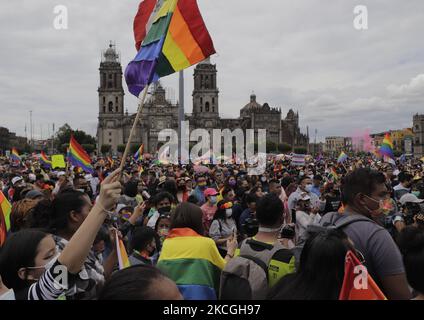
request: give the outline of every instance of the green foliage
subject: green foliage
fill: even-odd
[[[291,152],[292,148],[291,145],[284,143],[280,143],[278,146],[278,151],[281,153],[287,153]]]
[[[110,152],[111,148],[111,145],[105,144],[103,145],[102,145],[100,150],[103,155],[104,153],[104,155]]]
[[[83,146],[86,145],[91,151],[84,148],[88,153],[94,152],[96,143],[96,139],[82,130],[73,130],[68,124],[64,124],[58,131],[54,143],[56,149],[62,153],[66,153],[66,149],[69,145],[70,138],[72,134],[79,144]]]
[[[294,149],[294,153],[299,154],[305,154],[307,153],[307,149],[304,147],[295,147]]]
[[[121,144],[117,146],[117,151],[121,153],[124,153],[126,146],[122,144]]]

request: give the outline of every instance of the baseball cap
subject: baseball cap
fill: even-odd
[[[206,197],[210,196],[214,196],[218,194],[219,193],[215,190],[217,189],[211,188],[207,188],[204,192],[204,196]]]
[[[14,185],[19,182],[23,180],[23,178],[19,176],[15,177],[12,179],[12,185]]]
[[[407,193],[402,196],[399,201],[402,205],[405,205],[407,203],[420,203],[424,202],[424,200],[422,199],[420,199],[413,194],[409,193]]]
[[[44,197],[44,196],[40,191],[36,190],[32,190],[28,192],[25,197],[27,199],[35,199],[39,197]]]

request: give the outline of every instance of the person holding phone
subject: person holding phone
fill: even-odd
[[[209,230],[209,235],[215,242],[222,257],[225,257],[227,254],[227,240],[231,240],[234,236],[235,240],[237,237],[237,226],[235,221],[232,215],[232,202],[220,201],[217,206],[217,210],[214,217]]]

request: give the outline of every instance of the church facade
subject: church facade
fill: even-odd
[[[186,114],[184,119],[190,123],[190,131],[199,128],[206,129],[211,133],[213,129],[267,129],[267,141],[271,141],[276,144],[285,143],[294,146],[307,148],[309,141],[308,135],[302,134],[299,128],[299,115],[290,109],[283,120],[281,108],[271,108],[267,103],[259,104],[254,93],[250,97],[250,102],[240,110],[240,117],[233,119],[221,118],[219,112],[219,91],[217,85],[217,67],[208,59],[197,65],[194,71],[193,109],[191,114]],[[99,154],[103,145],[110,145],[112,153],[117,154],[119,146],[127,143],[131,128],[136,115],[124,111],[123,74],[119,56],[112,44],[103,54],[99,70],[100,74],[99,99],[99,111],[97,137]],[[159,83],[154,86],[143,108],[140,120],[131,144],[139,146],[143,143],[145,152],[154,154],[162,143],[158,141],[158,135],[161,130],[168,129],[178,130],[178,103],[174,104],[167,100],[165,90]]]

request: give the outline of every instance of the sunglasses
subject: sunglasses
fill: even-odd
[[[221,208],[219,209],[228,209],[233,207],[233,203],[231,202],[227,202],[225,203],[219,207]]]

